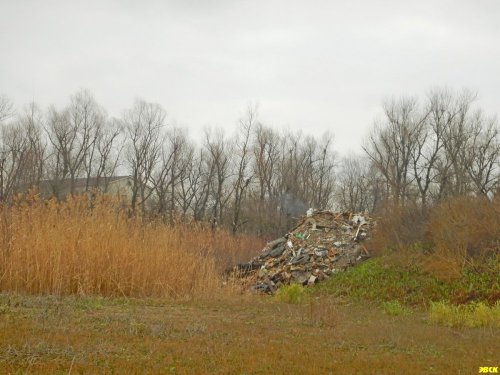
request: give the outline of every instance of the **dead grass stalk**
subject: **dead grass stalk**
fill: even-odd
[[[200,225],[184,225],[170,226],[158,221],[149,221],[139,217],[132,217],[110,197],[99,196],[94,199],[84,196],[71,197],[62,203],[55,200],[44,201],[32,195],[17,200],[13,205],[0,208],[0,291],[6,291],[32,294],[125,296],[140,297],[169,297],[178,298],[208,296],[221,291],[220,270],[229,264],[248,257],[249,253],[259,248],[255,238],[245,237],[234,237],[223,231],[213,231]]]

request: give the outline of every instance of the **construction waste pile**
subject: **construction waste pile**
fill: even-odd
[[[309,209],[306,216],[299,219],[298,224],[284,236],[275,240],[268,242],[260,254],[248,263],[240,264],[230,270],[243,280],[244,284],[253,290],[272,294],[282,285],[297,283],[305,286],[314,284],[328,278],[334,273],[345,269],[369,258],[369,254],[363,243],[369,236],[375,222],[363,214],[355,214],[347,212],[339,213],[328,211],[315,211]]]

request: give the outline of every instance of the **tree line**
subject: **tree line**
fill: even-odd
[[[86,181],[85,190],[90,190],[108,177],[118,174],[128,174],[132,180],[130,209],[172,220],[191,220],[207,222],[213,227],[222,226],[235,233],[247,231],[263,235],[279,233],[289,226],[294,217],[301,215],[310,207],[374,212],[390,201],[399,204],[415,203],[423,207],[455,195],[478,194],[492,194],[499,189],[499,167],[500,143],[497,119],[486,115],[474,106],[475,96],[467,91],[455,93],[443,89],[433,91],[421,101],[416,98],[393,99],[384,103],[382,117],[377,120],[363,144],[364,155],[352,155],[339,159],[333,147],[333,136],[329,133],[319,136],[275,129],[260,122],[256,106],[248,106],[231,135],[220,129],[205,129],[202,142],[191,140],[185,129],[169,124],[165,109],[159,104],[138,100],[119,118],[110,117],[89,90],[82,90],[71,96],[68,104],[63,108],[50,107],[44,110],[33,102],[17,111],[7,97],[0,95],[0,201],[10,202],[15,194],[49,180],[54,197],[59,197],[63,183],[74,193],[77,179]]]
[[[456,94],[444,89],[432,90],[423,101],[411,97],[388,101],[383,105],[384,115],[382,119],[376,122],[364,145],[364,150],[369,161],[377,170],[385,189],[385,200],[389,199],[397,204],[415,203],[425,208],[431,204],[454,196],[473,195],[492,195],[499,190],[500,142],[497,116],[488,116],[481,109],[474,106],[476,95],[465,89]]]

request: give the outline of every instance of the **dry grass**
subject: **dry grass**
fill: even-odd
[[[443,279],[459,279],[467,268],[483,272],[498,272],[487,265],[493,263],[486,261],[500,253],[500,198],[491,201],[484,197],[456,197],[440,203],[426,210],[416,207],[387,207],[379,221],[373,240],[369,244],[370,250],[375,254],[391,255],[385,259],[402,268],[416,266]]]
[[[109,197],[99,196],[93,200],[85,196],[73,197],[64,202],[44,201],[33,195],[18,200],[11,206],[1,208],[0,225],[0,291],[7,291],[33,294],[122,296],[149,297],[169,297],[180,298],[212,295],[221,291],[220,272],[224,267],[241,259],[247,259],[259,249],[260,241],[250,237],[233,237],[222,231],[212,231],[200,225],[180,225],[172,227],[158,221],[154,222],[137,217],[129,217],[126,210]]]
[[[388,202],[377,214],[377,225],[372,238],[367,244],[371,253],[377,255],[385,255],[388,251],[401,252],[416,243],[421,242],[426,238],[426,230],[425,226],[428,219],[429,212],[409,203],[407,206],[399,206]]]
[[[445,275],[458,277],[465,267],[479,267],[485,263],[485,259],[500,252],[500,198],[490,202],[487,198],[458,197],[452,200],[444,202],[433,209],[427,226],[430,239],[433,245],[433,260],[426,265],[428,269],[437,271]]]
[[[428,323],[423,313],[417,313],[407,316],[390,316],[370,305],[345,305],[329,298],[313,299],[305,304],[282,303],[268,297],[249,296],[229,297],[207,301],[199,300],[183,303],[160,300],[111,299],[71,297],[25,297],[12,295],[0,295],[0,373],[53,374],[140,374],[444,374],[476,374],[480,366],[498,366],[498,330],[490,328],[463,328],[453,329]]]
[[[411,295],[411,289],[418,290],[424,285],[407,273],[393,272],[370,261],[338,276],[345,279],[349,295],[353,296],[357,290],[364,290],[376,300],[388,295],[393,302],[383,305],[385,313],[369,303],[345,305],[327,295],[305,293],[296,285],[283,290],[283,303],[276,298],[225,293],[219,275],[227,265],[248,259],[263,246],[261,240],[250,237],[233,237],[222,231],[213,232],[200,225],[174,226],[127,215],[127,211],[108,198],[74,197],[65,202],[42,201],[32,196],[0,209],[0,292],[0,329],[0,373],[65,373],[244,374],[299,374],[348,373],[377,374],[456,374],[477,373],[479,366],[497,366],[498,329],[491,327],[453,329],[430,324],[423,312],[404,313],[404,307],[394,300],[402,294]],[[324,283],[326,288],[340,288],[339,284]],[[373,286],[382,280],[386,281],[379,291]],[[424,291],[418,298],[427,299],[430,292]],[[485,308],[480,309],[481,320],[485,315]]]

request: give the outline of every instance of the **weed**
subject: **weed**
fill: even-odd
[[[0,315],[9,313],[11,309],[10,308],[8,305],[0,304]]]
[[[298,284],[292,284],[290,285],[285,285],[279,288],[277,292],[275,297],[280,301],[295,304],[302,303],[305,299],[306,293],[305,289],[302,285]]]
[[[401,304],[398,300],[383,302],[382,307],[382,308],[385,313],[389,315],[395,316],[399,316],[408,315],[411,313],[411,310],[407,307]]]
[[[385,261],[385,257],[379,257],[367,261],[343,272],[336,273],[328,280],[314,287],[314,293],[333,295],[339,297],[348,297],[360,300],[371,300],[383,302],[397,301],[401,304],[428,307],[430,301],[436,302],[444,300],[459,304],[474,301],[482,301],[493,305],[498,298],[498,278],[495,272],[482,272],[471,269],[466,269],[459,279],[444,280],[428,272],[421,270],[417,267],[401,267]],[[490,267],[493,271],[498,265],[498,259],[492,259]]]
[[[145,323],[136,321],[137,320],[131,320],[129,326],[129,331],[130,335],[132,335],[142,337],[143,337],[152,333],[151,329]]]
[[[498,302],[493,306],[489,306],[481,302],[455,306],[445,302],[436,302],[431,304],[429,315],[429,321],[439,323],[451,327],[469,327],[492,326],[500,329],[500,303]]]

